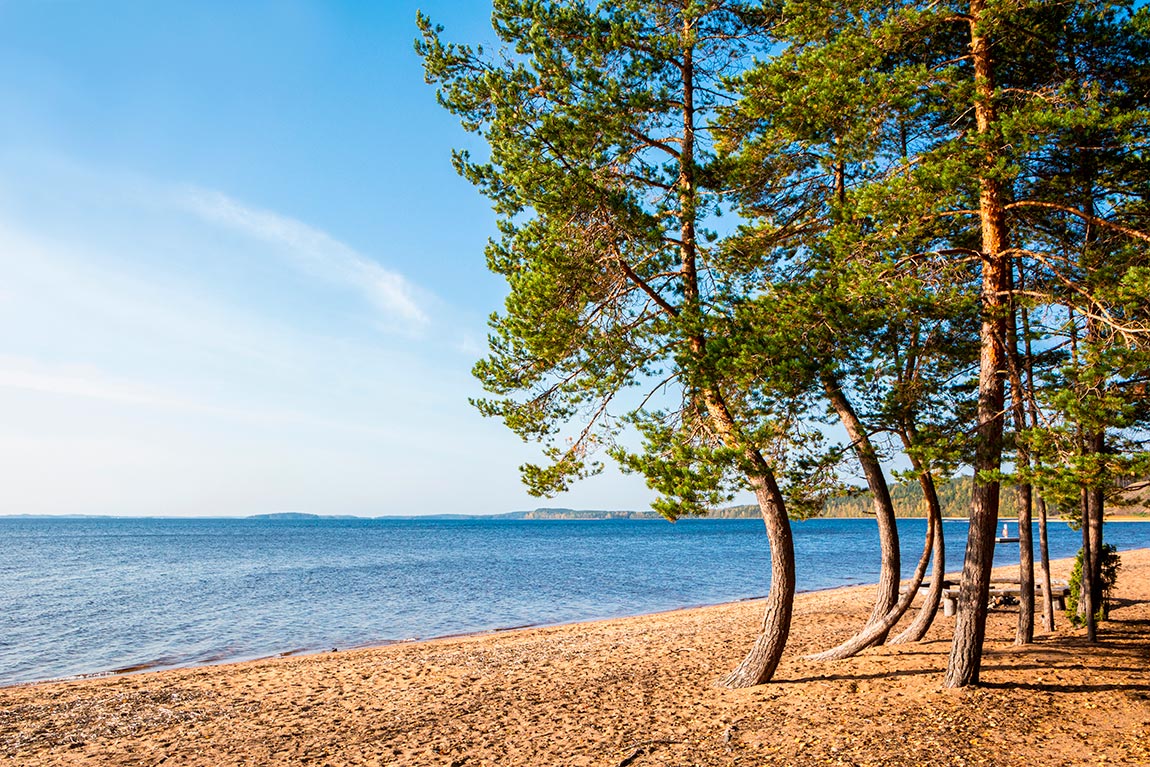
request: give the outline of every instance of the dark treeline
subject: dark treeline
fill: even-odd
[[[474,369],[488,394],[476,407],[543,449],[543,461],[521,467],[530,491],[549,496],[602,469],[604,455],[657,491],[654,509],[669,519],[706,513],[749,491],[767,530],[772,576],[761,629],[744,661],[722,681],[733,687],[769,682],[788,638],[796,583],[791,521],[840,504],[845,476],[864,477],[882,559],[873,612],[856,636],[815,658],[840,659],[878,643],[921,640],[934,617],[942,579],[936,577],[911,625],[891,636],[929,570],[945,566],[942,515],[964,485],[947,479],[967,473],[969,530],[946,686],[978,683],[995,538],[1000,514],[1018,516],[1021,602],[1016,642],[1027,645],[1035,636],[1035,582],[1042,589],[1044,627],[1054,629],[1044,530],[1053,510],[1083,531],[1082,614],[1089,641],[1096,639],[1105,510],[1122,485],[1150,473],[1150,9],[1140,2],[941,0],[764,0],[494,0],[495,51],[451,42],[422,14],[417,48],[441,104],[484,141],[482,156],[455,152],[455,168],[491,200],[499,225],[485,258],[509,285],[505,306],[490,319],[489,354]],[[910,587],[901,597],[897,516],[911,485],[917,486],[929,524]],[[909,466],[895,482],[888,466]]]
[[[973,485],[973,476],[961,476],[948,480],[936,482],[936,492],[943,517],[966,517],[970,507]],[[822,510],[817,516],[839,518],[864,518],[873,516],[873,497],[867,490],[826,499]],[[921,487],[917,482],[905,482],[890,486],[891,501],[896,517],[929,517],[929,505]],[[708,518],[743,518],[759,516],[759,509],[752,505],[727,507],[709,512]],[[1002,495],[999,516],[1017,518],[1017,493],[1008,491]]]
[[[936,483],[936,490],[943,517],[965,517],[969,513],[973,488],[973,477],[963,476]],[[927,517],[929,513],[928,504],[919,483],[899,483],[891,487],[891,498],[895,513],[898,517]],[[829,499],[826,505],[824,515],[838,517],[860,517],[868,515],[871,500],[866,495],[859,497],[848,497]],[[1008,490],[1001,495],[999,512],[1001,517],[1017,517],[1018,508],[1017,493]]]

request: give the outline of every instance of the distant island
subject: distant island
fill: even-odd
[[[322,515],[310,513],[298,512],[276,512],[274,513],[266,513],[246,516],[245,519],[284,520],[332,519],[346,519],[351,520],[365,518],[355,515]]]
[[[534,509],[492,514],[474,514],[452,513],[443,514],[329,515],[291,511],[255,514],[241,519],[294,521],[320,520],[406,519],[433,520],[503,519],[508,520],[572,520],[593,521],[616,520],[658,520],[663,518],[652,510],[594,510],[557,507],[541,507]],[[969,511],[973,481],[971,476],[960,476],[938,484],[938,489],[944,517],[965,519]],[[844,495],[828,499],[819,518],[873,518],[871,495],[861,487]],[[917,483],[901,483],[890,487],[896,515],[901,518],[925,518],[927,514],[925,499]],[[1130,494],[1126,505],[1109,504],[1106,515],[1128,518],[1150,518],[1150,511],[1144,498],[1135,492]],[[702,518],[710,519],[758,519],[761,513],[756,505],[736,505],[712,510]],[[80,514],[58,515],[14,514],[1,516],[11,518],[44,519],[116,519],[114,515],[88,515]],[[1000,517],[1008,519],[1017,518],[1016,494],[1007,487],[1002,494]]]
[[[517,511],[493,515],[492,518],[505,519],[540,520],[603,520],[626,519],[663,519],[658,513],[650,510],[581,510],[566,508],[538,508],[530,511]]]

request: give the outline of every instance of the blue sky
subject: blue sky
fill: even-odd
[[[450,168],[450,149],[473,142],[437,104],[412,48],[418,7],[463,42],[491,40],[485,3],[288,0],[170,2],[166,0],[0,0],[0,466],[0,513],[171,515],[240,515],[290,510],[325,514],[490,513],[552,504],[588,508],[643,508],[651,498],[640,480],[609,473],[549,502],[528,497],[519,484],[516,466],[536,454],[497,422],[481,419],[466,402],[479,391],[468,370],[485,346],[485,318],[503,300],[502,280],[486,272],[482,251],[495,223],[486,202]]]

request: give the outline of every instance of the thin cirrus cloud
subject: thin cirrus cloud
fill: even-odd
[[[128,404],[170,406],[183,403],[133,382],[112,380],[97,374],[95,370],[61,366],[51,369],[42,362],[35,360],[25,360],[6,356],[0,358],[0,389],[19,389],[40,393],[105,400]]]
[[[279,247],[291,260],[294,266],[315,277],[354,289],[365,297],[389,320],[408,330],[417,330],[431,322],[417,295],[419,291],[401,274],[385,268],[329,234],[286,216],[246,205],[218,191],[191,188],[177,196],[182,207],[207,222],[226,227],[245,235]]]
[[[401,432],[400,428],[372,424],[353,419],[329,417],[322,414],[272,407],[258,408],[222,405],[129,379],[113,377],[93,366],[71,365],[52,365],[42,361],[0,355],[0,388],[91,400],[163,411],[179,411],[200,416],[213,416],[228,420],[273,427],[292,425],[321,429],[331,432],[352,432],[381,437],[391,437]]]

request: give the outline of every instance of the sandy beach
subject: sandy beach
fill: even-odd
[[[0,689],[0,759],[16,765],[534,765],[1000,765],[1150,764],[1150,550],[1123,552],[1117,606],[1093,647],[1059,613],[1057,630],[1022,648],[1012,646],[1017,609],[992,609],[980,688],[945,690],[941,686],[954,619],[939,615],[925,643],[873,649],[845,662],[817,663],[801,658],[849,636],[870,611],[870,586],[799,595],[789,650],[773,683],[748,690],[718,690],[712,683],[740,659],[755,631],[762,607],[754,601],[638,617],[215,666]],[[1070,562],[1059,561],[1054,574],[1065,579]]]

